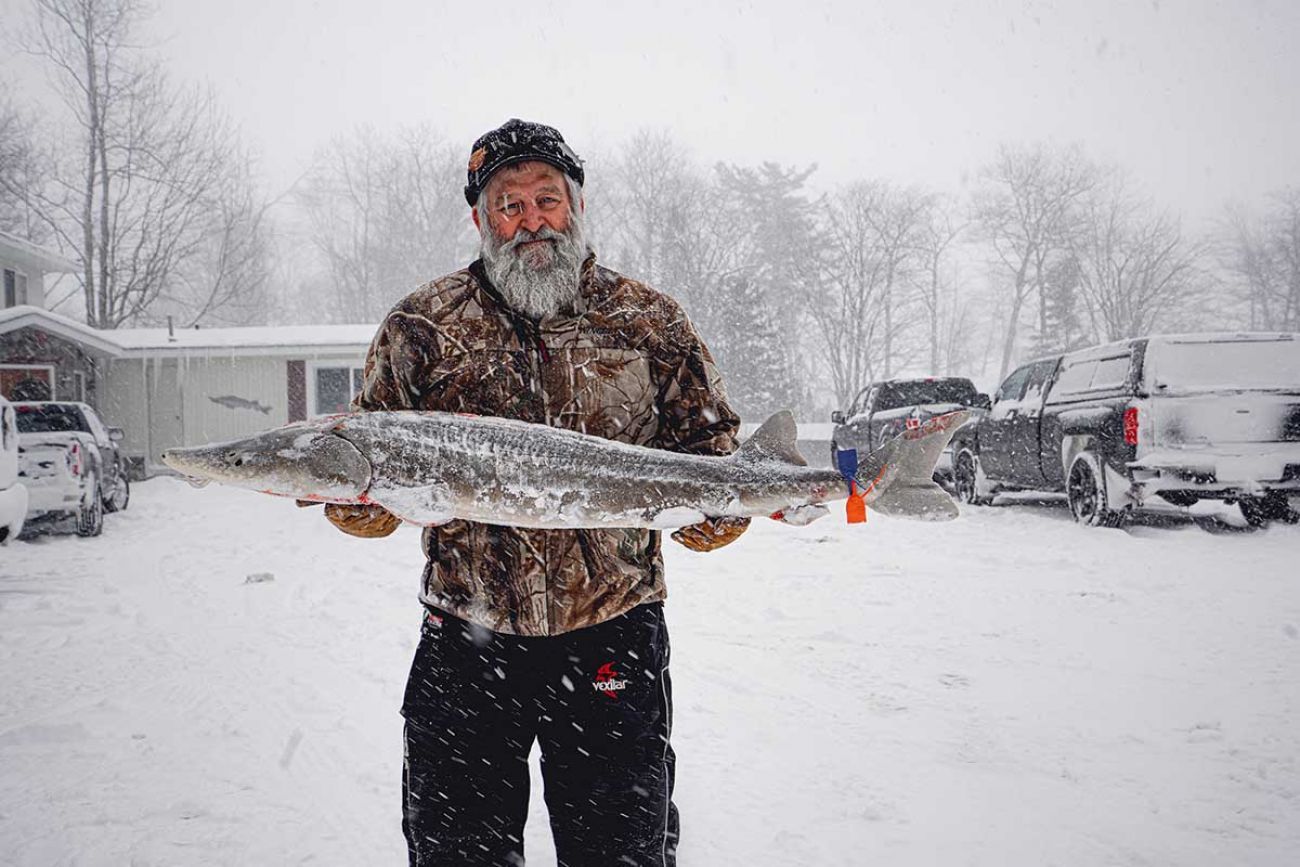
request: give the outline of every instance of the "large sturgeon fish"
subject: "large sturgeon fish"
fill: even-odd
[[[394,411],[352,413],[292,424],[232,442],[166,450],[162,460],[181,475],[308,501],[379,505],[408,522],[429,526],[457,519],[533,528],[680,527],[718,516],[772,516],[803,524],[828,512],[825,504],[849,496],[847,483],[837,469],[808,467],[796,448],[796,424],[790,412],[777,412],[728,457],[697,456],[626,444],[567,430],[507,419],[436,412]],[[856,483],[866,502],[883,513],[934,520],[956,517],[956,505],[931,479],[936,460],[970,412],[959,411],[933,417],[892,439],[857,462]]]

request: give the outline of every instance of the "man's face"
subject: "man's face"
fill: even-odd
[[[581,267],[589,252],[585,239],[581,196],[574,203],[565,174],[546,163],[535,161],[507,167],[493,176],[472,213],[481,237],[480,253],[488,277],[510,307],[539,319],[558,313],[580,297]]]
[[[535,234],[544,227],[562,233],[568,229],[571,204],[567,185],[563,173],[547,163],[533,161],[506,167],[493,176],[485,191],[490,228],[498,243],[511,240],[522,230]],[[516,254],[523,264],[533,268],[546,267],[553,261],[554,240],[526,240],[517,247]],[[478,214],[474,212],[474,222],[482,232]]]

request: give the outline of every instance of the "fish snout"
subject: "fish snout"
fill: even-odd
[[[163,463],[178,473],[180,477],[193,487],[199,488],[208,484],[211,479],[195,473],[189,461],[185,460],[188,450],[183,448],[165,449],[161,454],[161,459]]]

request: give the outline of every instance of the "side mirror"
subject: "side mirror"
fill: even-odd
[[[116,427],[108,427],[107,430],[109,438],[113,443],[119,443],[124,440],[125,436],[123,429]]]
[[[845,413],[839,410],[834,410],[831,415],[831,421],[835,424],[843,424],[845,421]]]
[[[990,410],[992,406],[991,398],[987,394],[981,393],[976,396],[973,407],[986,410]]]

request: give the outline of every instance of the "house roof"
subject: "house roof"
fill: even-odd
[[[270,326],[224,328],[170,329],[165,327],[106,330],[96,329],[68,317],[39,308],[26,305],[0,310],[0,335],[30,325],[84,345],[89,349],[114,358],[126,358],[227,355],[310,355],[363,354],[378,328],[377,324]]]
[[[106,336],[110,333],[95,329],[64,316],[31,305],[21,305],[0,310],[0,335],[25,327],[32,326],[80,344],[93,351],[112,356],[121,355],[121,347]]]
[[[0,252],[6,253],[16,259],[32,263],[44,271],[64,273],[72,273],[80,268],[75,262],[62,256],[58,252],[42,247],[22,238],[0,230]]]

